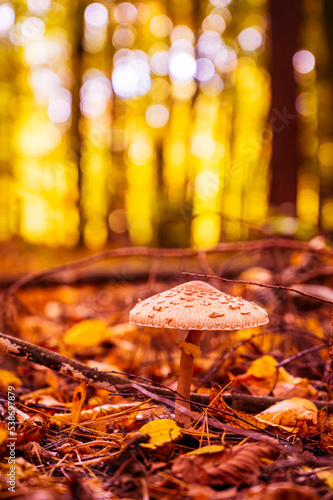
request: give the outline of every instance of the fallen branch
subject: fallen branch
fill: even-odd
[[[32,362],[46,367],[53,370],[62,375],[70,378],[79,382],[85,381],[89,385],[96,388],[101,388],[112,393],[117,393],[121,391],[124,395],[133,395],[136,391],[138,387],[156,396],[156,400],[159,401],[161,396],[173,399],[181,397],[176,392],[159,384],[138,382],[137,379],[143,380],[142,377],[138,377],[128,374],[127,378],[115,372],[105,372],[90,368],[82,363],[26,341],[16,338],[10,336],[0,332],[0,354],[9,355],[19,359]],[[229,406],[247,413],[257,413],[282,400],[283,398],[255,396],[237,393],[223,395],[224,400]],[[191,393],[191,401],[195,403],[209,404],[209,394],[201,394]],[[326,401],[312,401],[319,409],[327,407],[329,412],[333,412],[333,403],[326,404]]]
[[[273,248],[284,248],[294,250],[299,250],[315,254],[316,250],[307,242],[296,241],[280,238],[268,238],[270,239],[242,242],[234,242],[220,243],[213,248],[204,251],[191,248],[177,249],[162,249],[147,247],[131,247],[108,250],[82,258],[78,260],[52,267],[45,270],[30,273],[23,276],[12,284],[4,293],[3,298],[4,305],[9,297],[19,289],[25,286],[44,280],[56,273],[61,273],[67,271],[72,271],[81,267],[93,264],[105,259],[127,257],[151,257],[156,259],[163,258],[181,258],[198,257],[199,263],[203,270],[208,270],[206,260],[205,262],[206,255],[211,255],[223,252],[245,251],[261,250]]]

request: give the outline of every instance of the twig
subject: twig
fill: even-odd
[[[295,360],[317,351],[321,350],[328,347],[327,343],[324,344],[315,346],[302,351],[282,361],[276,365],[277,369],[286,365]]]
[[[243,280],[231,279],[210,275],[194,273],[186,272],[182,272],[182,274],[190,276],[203,278],[210,279],[215,279],[220,280],[225,282],[236,283],[247,284],[262,287],[275,289],[280,290],[288,291],[320,301],[326,303],[333,305],[333,301],[331,300],[320,297],[297,290],[293,288],[280,285],[272,285]]]

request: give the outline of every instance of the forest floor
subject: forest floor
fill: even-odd
[[[212,251],[135,249],[113,250],[41,271],[37,262],[32,273],[20,273],[11,285],[8,271],[1,301],[0,358],[0,498],[36,500],[169,499],[233,499],[284,500],[300,498],[333,500],[333,385],[331,380],[333,357],[332,311],[333,299],[333,250],[323,238],[318,237],[308,243],[275,239],[235,244],[222,244]],[[145,328],[129,323],[129,312],[139,301],[190,280],[203,280],[225,293],[255,302],[266,310],[270,321],[266,325],[229,332],[204,332],[194,365],[189,424],[184,427],[175,416],[175,406],[183,399],[176,393],[181,345],[186,332],[174,329]],[[8,268],[16,264],[8,256]]]

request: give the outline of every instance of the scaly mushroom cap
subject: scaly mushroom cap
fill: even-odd
[[[268,316],[265,310],[254,303],[224,293],[202,281],[191,281],[138,302],[135,307],[130,311],[129,321],[137,325],[161,328],[169,328],[185,330],[233,330],[253,327],[268,323]]]

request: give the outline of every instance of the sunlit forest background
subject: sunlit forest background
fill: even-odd
[[[108,245],[148,245],[168,247],[211,247],[219,242],[251,239],[274,233],[306,239],[320,232],[330,233],[333,228],[333,119],[331,50],[333,19],[331,2],[320,0],[160,0],[139,2],[64,0],[8,0],[0,4],[0,241],[18,238],[31,244],[70,248],[82,245],[96,251]]]

